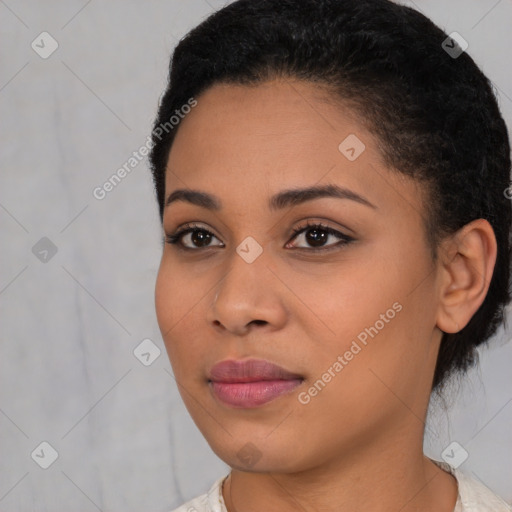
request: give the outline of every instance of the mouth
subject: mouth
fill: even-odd
[[[290,372],[279,366],[262,359],[250,359],[248,360],[226,360],[215,365],[211,370],[208,381],[209,386],[214,396],[224,404],[237,408],[251,408],[258,407],[289,393],[305,381],[302,375]]]

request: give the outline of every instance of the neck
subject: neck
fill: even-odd
[[[419,442],[406,442],[411,433],[397,432],[395,439],[386,438],[386,443],[375,447],[375,442],[369,442],[364,449],[359,448],[316,467],[303,471],[285,474],[276,472],[254,473],[234,469],[225,483],[223,494],[228,512],[254,512],[262,510],[279,510],[283,512],[295,512],[299,510],[314,510],[318,512],[360,511],[387,512],[453,512],[457,497],[457,485],[454,477],[444,471],[422,454],[422,435]]]

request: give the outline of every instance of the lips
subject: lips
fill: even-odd
[[[286,380],[303,379],[301,375],[292,373],[286,370],[281,367],[262,359],[250,359],[248,360],[229,360],[223,361],[213,366],[210,372],[209,380],[214,382],[235,383],[241,383],[274,380]]]
[[[211,369],[209,381],[209,385],[213,395],[225,405],[237,408],[251,408],[258,407],[292,391],[302,383],[304,379],[301,375],[293,373],[265,360],[256,359],[248,360],[229,360],[218,363]]]

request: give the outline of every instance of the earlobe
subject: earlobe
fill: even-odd
[[[476,219],[466,225],[444,243],[441,249],[441,277],[439,291],[439,303],[437,317],[437,328],[446,333],[454,333],[464,328],[482,304],[487,294],[495,266],[497,251],[497,245],[494,232],[489,222],[484,219]]]

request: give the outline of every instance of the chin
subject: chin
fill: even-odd
[[[271,440],[267,431],[259,437],[253,437],[246,431],[243,436],[237,436],[233,431],[231,437],[227,434],[220,440],[217,432],[213,437],[205,436],[208,443],[215,454],[228,465],[234,469],[247,472],[258,473],[291,473],[307,469],[306,461],[302,459],[303,455],[297,448],[297,443],[288,438],[288,440]]]

